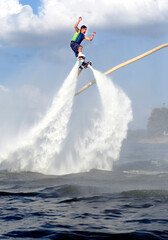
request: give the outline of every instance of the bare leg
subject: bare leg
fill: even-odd
[[[83,53],[82,55],[82,47],[81,45],[78,49],[78,59],[83,59],[84,62],[85,56]]]
[[[78,52],[82,52],[82,47],[79,47],[78,50]]]

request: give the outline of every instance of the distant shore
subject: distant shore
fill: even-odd
[[[167,144],[168,142],[168,136],[164,136],[162,137],[148,138],[143,138],[138,140],[137,142],[140,143],[157,144]]]

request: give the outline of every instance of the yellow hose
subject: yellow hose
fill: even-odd
[[[145,52],[145,53],[138,56],[129,60],[114,67],[104,73],[104,75],[107,75],[129,64],[139,60],[159,50],[163,48],[168,47],[168,43],[164,43],[166,44],[163,44],[149,51]],[[96,81],[94,80],[90,82],[86,85],[77,91],[76,90],[75,96],[79,94],[83,91],[87,89],[89,87],[93,85]]]

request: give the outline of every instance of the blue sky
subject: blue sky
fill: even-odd
[[[15,134],[18,129],[22,129],[28,128],[41,117],[49,106],[55,93],[59,88],[76,61],[73,53],[69,46],[70,41],[74,33],[74,25],[80,15],[83,17],[82,23],[88,26],[87,36],[90,36],[96,30],[96,36],[92,42],[83,42],[83,52],[88,60],[92,60],[94,68],[103,72],[121,63],[160,45],[167,42],[168,36],[168,0],[98,0],[87,0],[83,1],[71,0],[0,0],[0,7],[1,11],[0,16],[0,90],[1,132],[8,130],[9,134]],[[110,75],[114,82],[125,91],[132,102],[134,121],[130,124],[130,128],[146,128],[147,120],[153,107],[162,107],[164,102],[168,108],[168,98],[167,89],[168,76],[167,59],[168,61],[167,47],[154,54],[115,72]],[[97,99],[97,87],[92,85],[91,89],[77,97],[76,103],[82,106],[91,102],[94,103]],[[78,83],[78,88],[93,80],[93,76],[89,70],[84,73]],[[86,114],[88,110],[84,110]]]
[[[20,4],[25,5],[30,5],[32,9],[34,14],[38,14],[39,10],[39,8],[41,5],[41,1],[39,0],[33,0],[35,1],[31,0],[20,0],[20,2],[19,0]]]

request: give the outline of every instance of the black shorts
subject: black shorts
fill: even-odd
[[[75,54],[76,57],[78,57],[78,48],[83,46],[81,46],[81,45],[74,41],[71,41],[70,45]]]

